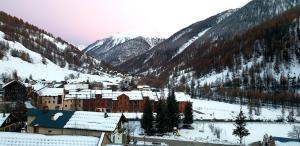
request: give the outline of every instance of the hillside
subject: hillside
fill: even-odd
[[[9,77],[12,72],[17,71],[18,75],[23,78],[28,78],[31,74],[34,79],[59,80],[64,80],[65,77],[72,78],[79,75],[85,80],[88,78],[102,78],[98,75],[105,77],[109,77],[110,75],[105,73],[115,74],[118,72],[111,70],[113,69],[110,65],[92,58],[82,53],[74,46],[64,41],[60,38],[56,38],[51,34],[17,18],[9,15],[3,12],[0,12],[0,48],[1,46],[0,55],[0,72],[3,78]]]
[[[237,10],[229,10],[211,17],[202,21],[197,22],[177,32],[167,39],[161,43],[146,52],[131,59],[118,66],[121,69],[133,73],[139,73],[158,69],[165,63],[166,63],[181,53],[189,46],[200,37],[206,33],[210,28],[216,25]],[[144,66],[140,66],[141,63]]]
[[[178,41],[177,37],[186,32],[190,27],[185,28],[169,38],[153,49],[130,60],[118,66],[122,69],[134,73],[142,73],[155,76],[159,75],[161,80],[168,81],[168,78],[173,74],[176,76],[183,73],[190,73],[190,76],[196,79],[213,77],[216,73],[223,73],[223,77],[227,74],[226,69],[232,69],[236,66],[240,67],[241,60],[243,61],[244,67],[246,63],[252,64],[250,59],[257,61],[262,58],[258,55],[253,55],[258,46],[262,47],[267,46],[259,53],[266,54],[272,43],[269,37],[273,37],[278,40],[288,36],[289,32],[285,29],[278,28],[278,27],[287,28],[283,25],[289,25],[293,29],[298,29],[292,26],[297,23],[275,22],[284,17],[289,17],[294,16],[293,20],[299,17],[290,14],[282,15],[283,12],[285,12],[300,3],[298,0],[292,1],[287,1],[277,0],[273,1],[253,0],[243,7],[239,9],[224,12],[192,25],[204,25],[196,28],[198,36],[190,43],[190,39],[179,44],[187,44],[185,49],[180,49],[177,47],[173,47]],[[280,26],[267,27],[270,32],[269,36],[263,35],[264,37],[257,35],[253,36],[251,32],[257,32],[257,28],[264,29],[264,23],[270,24],[275,23]],[[295,67],[289,67],[291,68],[297,68],[297,65],[294,58],[290,60],[296,63],[286,62]],[[271,54],[269,57],[273,58],[280,53],[287,53],[287,51]],[[278,29],[284,30],[283,34],[275,34]],[[290,56],[293,54],[296,55],[296,52],[288,51]],[[230,28],[238,24],[240,28]],[[286,46],[279,46],[278,50],[282,49]],[[240,51],[241,53],[235,52],[234,54],[233,50]],[[277,77],[281,74],[277,70]],[[163,46],[159,49],[154,49],[159,46]],[[218,31],[218,28],[222,28],[222,31]],[[240,41],[238,42],[233,41],[234,39]],[[296,71],[294,76],[298,76]],[[290,34],[296,36],[297,32],[294,34]],[[250,69],[251,65],[246,67]],[[175,40],[173,44],[171,40]],[[236,61],[238,57],[240,61]],[[141,62],[144,66],[140,66]],[[249,41],[251,36],[251,43]],[[214,22],[212,24],[208,22]],[[240,43],[246,43],[243,45]],[[256,42],[261,42],[260,44]],[[291,70],[290,72],[294,74]]]
[[[111,37],[96,41],[96,42],[90,45],[85,49],[82,51],[84,52],[91,56],[103,61],[108,62],[115,66],[120,64],[145,52],[149,50],[164,40],[160,38],[156,38],[144,37],[136,35],[121,34],[117,34],[112,36]]]

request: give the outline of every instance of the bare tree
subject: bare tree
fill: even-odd
[[[293,126],[292,132],[291,130],[288,134],[289,137],[297,139],[300,139],[300,126]]]

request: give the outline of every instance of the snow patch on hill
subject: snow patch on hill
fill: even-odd
[[[42,63],[42,57],[41,55],[26,48],[21,44],[17,42],[8,41],[4,39],[4,33],[0,31],[0,41],[2,41],[9,44],[10,49],[7,52],[5,57],[1,60],[0,61],[0,74],[10,74],[14,71],[16,70],[18,74],[21,78],[28,78],[31,74],[34,80],[35,79],[44,79],[48,81],[63,81],[65,77],[71,74],[78,75],[79,75],[78,81],[85,81],[89,79],[91,81],[109,81],[115,83],[119,82],[122,79],[119,77],[114,77],[108,74],[104,73],[103,72],[101,76],[97,75],[94,75],[86,74],[70,70],[66,67],[62,68],[47,59],[46,60],[47,63],[45,64]],[[31,63],[24,61],[20,58],[11,56],[10,51],[12,49],[14,49],[28,53],[31,59]]]
[[[188,46],[189,46],[196,40],[200,37],[204,35],[210,28],[208,28],[204,30],[198,33],[199,34],[193,37],[188,41],[181,46],[178,50],[177,52],[173,57],[173,58],[184,51]]]

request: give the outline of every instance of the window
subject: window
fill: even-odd
[[[48,103],[51,103],[51,101],[48,101]]]
[[[55,101],[52,102],[55,103]]]
[[[64,106],[67,107],[67,105]]]

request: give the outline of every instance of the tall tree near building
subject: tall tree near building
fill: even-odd
[[[152,133],[151,129],[153,129],[153,124],[154,118],[153,116],[151,103],[149,99],[146,99],[145,106],[144,104],[144,109],[142,118],[141,123],[142,128],[144,129],[146,134],[149,135]]]
[[[170,92],[169,91],[169,96],[167,100],[168,115],[169,119],[169,131],[172,131],[174,127],[178,127],[179,121],[179,113],[178,104],[175,97],[175,93],[173,89],[170,94]]]
[[[184,118],[183,123],[186,125],[192,124],[193,122],[193,118],[192,103],[190,102],[189,101],[185,107],[184,114]]]
[[[250,134],[248,130],[249,129],[244,128],[246,127],[246,120],[245,122],[246,117],[242,111],[242,109],[239,114],[236,118],[234,122],[234,127],[235,125],[236,129],[233,129],[233,135],[235,135],[239,137],[240,139],[240,144],[242,144],[243,137],[248,136]]]
[[[156,119],[156,125],[157,123],[156,128],[157,128],[159,133],[163,133],[168,132],[168,123],[169,125],[168,121],[169,121],[167,113],[168,113],[167,104],[165,99],[160,99],[158,102],[158,107],[156,111],[157,114]]]

